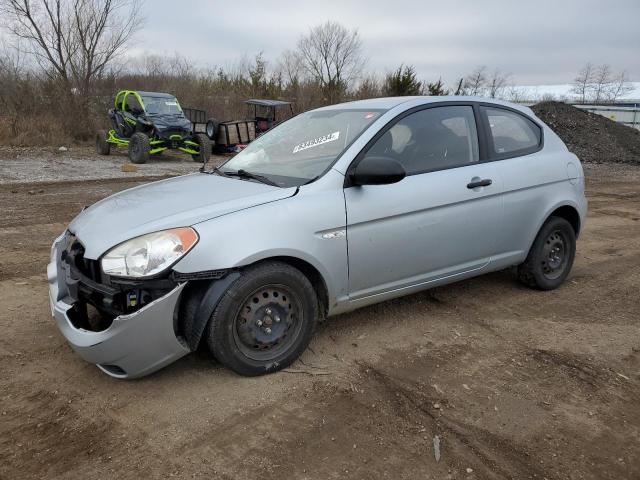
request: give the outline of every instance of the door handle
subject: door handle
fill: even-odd
[[[483,180],[473,181],[467,184],[467,188],[469,189],[473,189],[478,187],[482,187],[489,186],[493,183],[491,179],[481,179]]]

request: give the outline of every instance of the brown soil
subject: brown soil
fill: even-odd
[[[585,111],[564,103],[550,101],[537,104],[532,107],[536,115],[557,133],[562,139],[570,150],[578,156],[582,162],[598,163],[617,162],[621,163],[640,164],[640,130],[629,127],[611,120],[603,116]]]
[[[268,479],[382,479],[640,479],[640,302],[640,173],[627,166],[588,166],[589,220],[579,242],[575,267],[565,286],[553,292],[537,292],[518,285],[509,272],[501,272],[366,308],[325,322],[302,360],[289,370],[261,378],[242,378],[215,364],[204,351],[192,354],[160,372],[138,381],[116,381],[78,358],[63,340],[50,316],[44,274],[50,242],[80,208],[112,192],[136,185],[139,180],[18,186],[0,189],[0,372],[0,478],[131,479],[145,478]],[[434,436],[440,441],[440,461],[435,460]]]

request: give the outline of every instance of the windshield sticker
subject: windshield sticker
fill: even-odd
[[[166,100],[165,105],[170,106],[177,106],[177,102],[173,101],[167,101]]]
[[[338,140],[340,131],[337,131],[330,134],[325,135],[312,140],[307,141],[295,146],[292,153],[296,153],[307,149]]]

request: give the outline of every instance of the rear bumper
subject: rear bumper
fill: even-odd
[[[164,296],[150,303],[133,313],[116,317],[107,329],[97,332],[75,327],[68,313],[73,307],[73,300],[69,297],[59,253],[64,236],[60,236],[54,243],[52,247],[51,261],[47,268],[51,311],[58,327],[75,352],[88,362],[95,364],[108,375],[118,378],[136,378],[152,373],[171,363],[190,352],[184,340],[177,337],[175,331],[176,307],[185,283],[180,284]]]

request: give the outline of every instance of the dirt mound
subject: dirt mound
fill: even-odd
[[[574,153],[584,162],[600,163],[607,162],[630,163],[640,165],[640,131],[613,121],[605,117],[585,111],[561,102],[542,102],[531,107],[535,114],[555,131],[562,139],[570,150]]]

